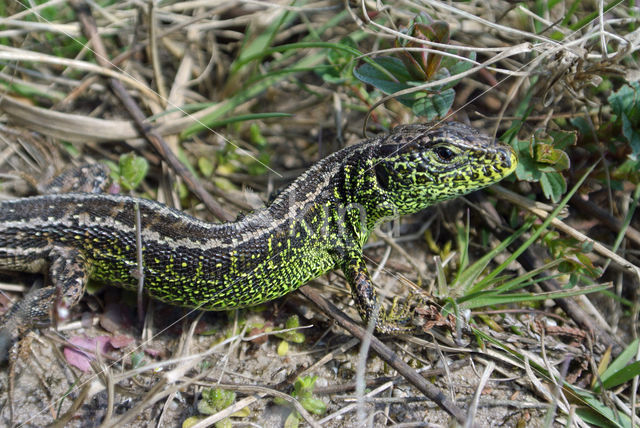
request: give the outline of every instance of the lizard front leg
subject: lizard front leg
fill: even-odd
[[[381,304],[371,280],[361,252],[354,251],[344,256],[340,267],[347,278],[356,307],[362,319],[367,323],[375,318],[375,329],[377,333],[384,334],[400,334],[413,332],[415,329],[410,325],[411,317],[407,310],[403,310],[397,313],[395,302],[392,310],[388,314],[381,305]]]

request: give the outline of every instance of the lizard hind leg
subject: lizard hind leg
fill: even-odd
[[[32,289],[20,300],[15,302],[6,314],[0,318],[0,362],[6,359],[9,349],[16,340],[35,328],[49,324],[54,321],[67,318],[69,309],[82,298],[89,275],[89,264],[79,250],[68,248],[53,248],[49,254],[49,276],[50,286]]]
[[[111,183],[109,167],[103,164],[96,163],[94,164],[84,164],[66,169],[58,175],[52,178],[43,184],[36,185],[39,194],[87,193],[107,193]]]

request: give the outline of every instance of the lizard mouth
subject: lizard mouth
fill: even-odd
[[[501,166],[505,173],[504,176],[506,176],[513,172],[517,166],[518,160],[515,152],[511,146],[502,146],[497,148],[497,152],[499,153],[502,159],[502,164]]]

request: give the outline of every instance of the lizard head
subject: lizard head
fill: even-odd
[[[470,127],[456,122],[447,122],[436,126],[428,125],[409,125],[397,127],[385,139],[381,140],[372,157],[371,171],[375,176],[375,181],[379,191],[385,194],[386,204],[392,204],[395,215],[413,213],[437,202],[463,195],[498,182],[513,172],[517,164],[517,159],[514,151],[510,146],[500,143]]]

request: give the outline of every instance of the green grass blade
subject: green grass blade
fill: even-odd
[[[510,264],[514,261],[532,244],[538,239],[563,209],[570,199],[580,187],[584,181],[599,163],[594,163],[585,173],[565,196],[556,207],[543,222],[539,228],[517,249],[500,265],[484,278],[475,286],[473,291],[487,287],[490,282]]]
[[[247,63],[246,58],[261,58],[269,54],[266,52],[282,26],[295,19],[298,13],[285,10],[279,18],[274,20],[266,29],[261,29],[257,35],[253,38],[253,25],[250,26],[250,31],[245,35],[244,42],[236,59],[230,66],[230,77],[232,78],[236,73],[240,72]]]
[[[603,379],[603,386],[606,390],[622,384],[632,379],[637,376],[640,376],[640,361],[636,361],[611,374],[605,381]]]
[[[637,361],[628,366],[626,365],[637,355],[640,339],[636,339],[628,345],[623,351],[609,366],[601,375],[601,381],[605,388],[609,388],[625,382],[627,380],[620,381],[629,371],[633,372],[634,368],[628,368],[640,362]],[[594,388],[597,392],[600,388],[599,384]],[[636,366],[635,371],[639,370]],[[631,378],[635,376],[634,374]]]
[[[473,300],[466,303],[460,306],[469,309],[473,309],[478,307],[502,305],[510,303],[525,302],[542,301],[548,299],[554,299],[572,297],[591,293],[600,292],[610,287],[610,285],[596,285],[572,290],[562,290],[544,293],[520,293],[498,294],[492,290],[483,295],[476,296]]]
[[[503,241],[491,251],[468,267],[465,271],[460,274],[452,286],[456,288],[460,288],[468,291],[475,281],[488,265],[493,258],[503,251],[520,236],[529,229],[533,222],[533,220],[527,222],[512,235]],[[476,292],[480,290],[472,290]]]
[[[459,265],[458,274],[455,276],[459,278],[463,271],[468,267],[469,259],[469,240],[470,232],[469,217],[467,214],[465,227],[456,227],[457,233],[457,243],[460,254],[459,259]]]

